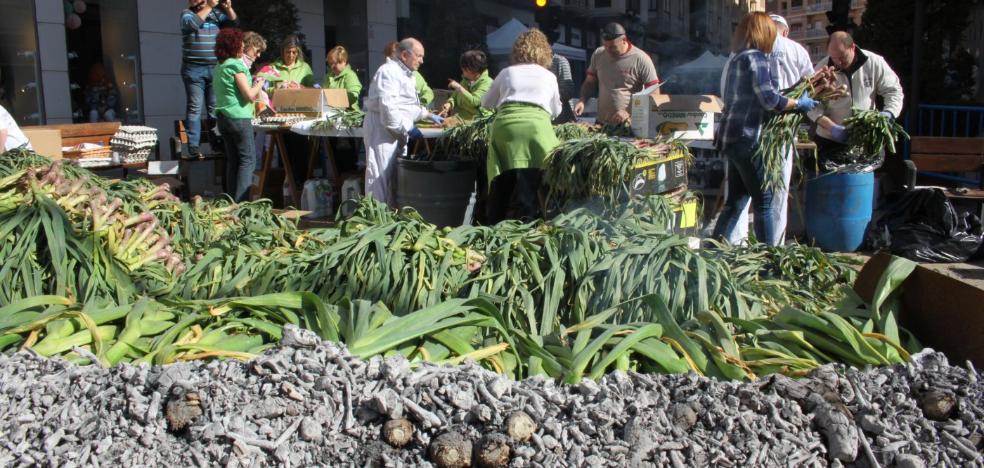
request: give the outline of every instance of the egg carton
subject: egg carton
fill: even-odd
[[[86,168],[102,167],[109,166],[113,164],[113,158],[84,158],[82,159],[74,159],[75,162],[79,167]]]
[[[115,143],[123,145],[151,145],[156,144],[158,140],[156,136],[148,137],[138,137],[122,136],[116,135],[111,138],[111,143]]]
[[[116,140],[111,140],[110,145],[115,151],[135,151],[149,148],[153,148],[157,146],[157,142],[155,141],[139,142],[135,143]]]
[[[155,136],[157,135],[157,129],[151,127],[143,126],[120,126],[117,133],[132,134],[151,134]]]
[[[134,164],[146,162],[153,151],[153,150],[149,148],[131,152],[122,152],[118,153],[122,162],[126,164]]]
[[[260,125],[272,125],[289,126],[308,119],[309,117],[304,114],[296,113],[281,113],[279,114],[263,116],[258,119]]]

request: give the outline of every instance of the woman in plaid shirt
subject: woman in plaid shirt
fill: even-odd
[[[740,217],[739,207],[745,207],[750,196],[755,216],[754,228],[757,240],[774,246],[778,240],[773,226],[774,218],[772,207],[774,192],[762,190],[763,165],[752,158],[758,146],[763,125],[773,112],[796,111],[811,111],[818,103],[807,94],[798,99],[785,98],[777,90],[770,73],[769,58],[777,33],[774,22],[765,13],[755,12],[747,15],[737,27],[733,41],[733,55],[726,66],[723,94],[725,107],[716,138],[717,147],[728,160],[728,190],[726,203],[715,227],[714,238],[723,238],[733,230]]]

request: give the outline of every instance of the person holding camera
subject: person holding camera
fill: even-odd
[[[202,111],[207,110],[207,119],[214,118],[215,98],[212,92],[213,69],[217,63],[215,52],[216,39],[221,28],[238,26],[238,18],[230,0],[188,0],[188,9],[182,12],[180,22],[183,40],[181,76],[185,86],[187,99],[185,124],[188,138],[189,156],[194,157],[202,156],[200,150]]]

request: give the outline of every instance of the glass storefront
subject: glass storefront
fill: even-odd
[[[36,125],[44,122],[43,107],[43,96],[41,86],[35,19],[33,2],[22,0],[0,0],[0,46],[0,102],[20,125]]]
[[[68,15],[77,15],[79,22],[73,19],[66,22],[66,40],[72,101],[72,115],[75,122],[119,121],[132,124],[144,121],[141,94],[139,44],[137,26],[137,2],[130,0],[85,0],[81,14],[76,7],[68,11]]]

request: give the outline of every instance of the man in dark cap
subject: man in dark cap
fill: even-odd
[[[574,107],[575,115],[581,115],[584,110],[584,104],[597,86],[598,92],[598,109],[597,122],[607,124],[620,124],[629,120],[631,95],[659,82],[655,67],[652,60],[647,53],[636,47],[628,40],[624,26],[614,22],[606,25],[602,30],[603,46],[597,49],[592,55],[586,78],[581,88],[580,102]]]

